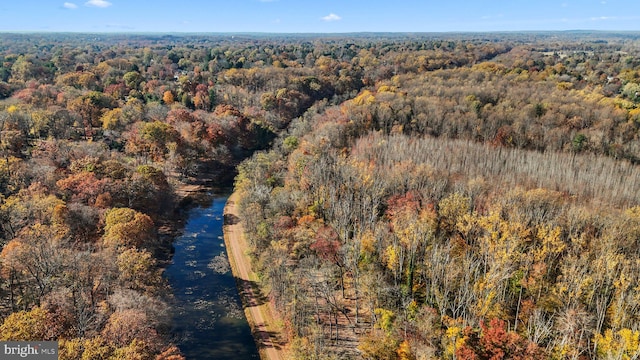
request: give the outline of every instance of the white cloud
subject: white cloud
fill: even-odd
[[[63,5],[64,8],[71,9],[76,9],[79,7],[76,4],[68,2],[65,2]]]
[[[104,0],[90,0],[84,4],[87,6],[105,8],[106,8],[112,5],[112,3],[108,1]]]
[[[334,21],[338,21],[342,19],[341,17],[333,13],[330,14],[321,18],[323,20],[329,22]]]

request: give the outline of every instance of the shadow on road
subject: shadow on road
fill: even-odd
[[[240,221],[239,217],[233,214],[224,214],[224,218],[223,223],[225,225],[234,225],[239,223]]]
[[[260,306],[268,302],[268,298],[261,292],[258,283],[254,281],[246,280],[235,277],[236,282],[238,285],[240,295],[243,300],[243,305],[246,307]]]
[[[252,333],[255,339],[260,339],[258,346],[261,348],[274,348],[280,350],[285,344],[278,339],[278,333],[274,332],[262,330],[254,330]]]

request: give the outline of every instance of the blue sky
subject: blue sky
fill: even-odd
[[[640,30],[640,0],[497,0],[493,1],[475,0],[405,0],[323,0],[319,1],[295,0],[161,0],[148,1],[129,0],[0,0],[0,31],[139,32],[254,32],[287,33],[394,32],[502,31],[541,30]]]

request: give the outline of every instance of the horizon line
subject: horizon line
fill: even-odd
[[[116,35],[340,35],[363,34],[396,34],[400,35],[413,34],[506,34],[529,33],[572,33],[576,32],[589,33],[636,33],[640,34],[640,30],[607,30],[585,29],[570,29],[566,30],[496,30],[476,31],[472,30],[432,31],[360,31],[338,32],[278,32],[244,31],[59,31],[37,30],[0,30],[0,34],[85,34]]]

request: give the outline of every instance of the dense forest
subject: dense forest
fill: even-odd
[[[231,186],[234,176],[252,256],[271,300],[279,309],[289,337],[291,356],[296,359],[509,359],[633,359],[640,356],[640,151],[640,37],[636,33],[563,33],[447,34],[372,34],[267,36],[234,34],[200,35],[0,34],[0,340],[59,340],[61,359],[183,359],[171,335],[171,291],[162,275],[182,212],[190,200],[182,190],[186,185]]]
[[[161,271],[170,256],[172,236],[179,228],[184,208],[193,200],[184,194],[185,185],[231,186],[237,163],[259,149],[265,149],[288,124],[319,99],[332,99],[336,104],[355,95],[362,86],[358,67],[325,56],[346,47],[344,40],[315,45],[305,40],[173,36],[50,34],[1,34],[0,39],[0,271],[0,340],[60,340],[60,359],[181,359],[180,351],[171,343],[171,292]],[[317,59],[336,68],[330,73],[303,64]]]
[[[640,356],[640,281],[639,242],[640,208],[639,90],[637,38],[630,36],[591,37],[567,33],[455,39],[438,43],[417,40],[363,48],[349,60],[363,69],[362,88],[354,98],[339,102],[317,102],[303,116],[296,118],[268,152],[262,152],[240,165],[236,186],[244,195],[242,205],[256,263],[290,330],[292,357],[303,359],[360,358],[371,359],[633,359]]]

